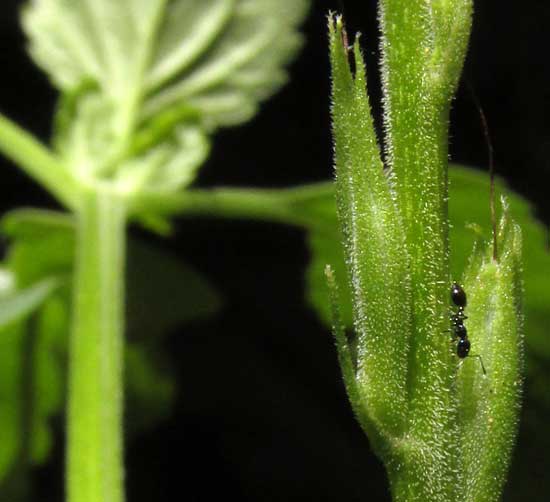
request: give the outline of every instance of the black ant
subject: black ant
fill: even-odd
[[[467,319],[464,310],[467,304],[467,297],[465,291],[458,283],[454,282],[451,287],[451,300],[455,307],[457,307],[457,311],[450,316],[452,334],[458,339],[457,350],[456,352],[458,357],[463,361],[469,354],[471,345],[467,334],[467,330],[464,324],[464,320]],[[471,357],[479,358],[484,375],[486,375],[486,371],[482,359],[480,355],[472,355]]]

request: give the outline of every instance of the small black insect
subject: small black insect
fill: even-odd
[[[467,333],[463,323],[467,317],[464,312],[464,310],[467,304],[467,297],[465,291],[458,283],[454,282],[451,287],[451,301],[457,308],[456,313],[452,314],[450,319],[452,328],[455,336],[459,337],[461,339],[466,337]],[[462,332],[463,336],[460,336]]]
[[[458,283],[454,282],[451,287],[451,299],[454,304],[458,307],[464,309],[467,304],[467,298],[466,294],[464,290]]]
[[[454,338],[458,340],[456,353],[459,358],[463,360],[469,355],[471,345],[468,336],[466,327],[464,325],[464,321],[467,317],[464,310],[467,304],[467,297],[465,291],[458,283],[454,282],[451,287],[451,301],[457,309],[450,317],[451,327],[451,331]],[[479,358],[484,375],[486,372],[482,359],[480,355],[472,355],[471,357]]]

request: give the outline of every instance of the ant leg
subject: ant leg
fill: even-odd
[[[481,365],[482,370],[485,377],[487,376],[487,373],[481,355],[475,354],[469,354],[468,357],[471,358],[477,358],[479,361]],[[458,364],[458,368],[459,370],[466,359],[460,359],[460,360]]]
[[[447,329],[443,331],[446,333],[451,333],[451,338],[449,339],[449,343],[455,343],[456,341],[457,336],[454,329]]]
[[[475,354],[470,354],[470,357],[474,357],[479,359],[484,376],[488,375],[487,374],[481,355]]]
[[[467,315],[465,315],[463,311],[460,313],[454,312],[456,311],[451,310],[449,316],[451,322],[463,321],[469,318]]]

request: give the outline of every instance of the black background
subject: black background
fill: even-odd
[[[210,501],[236,498],[243,501],[389,501],[383,468],[369,451],[369,445],[352,416],[343,390],[330,334],[305,303],[303,273],[309,257],[302,232],[288,227],[241,221],[198,220],[177,222],[175,237],[160,243],[205,275],[219,290],[224,299],[224,310],[213,320],[186,325],[170,336],[166,345],[178,377],[178,393],[172,416],[127,445],[127,498],[133,502],[152,500]],[[548,61],[550,6],[535,0],[512,2],[477,0],[475,6],[474,27],[463,80],[452,109],[450,149],[452,161],[487,169],[487,150],[476,104],[463,81],[468,81],[485,110],[495,151],[497,173],[533,202],[535,212],[547,224],[550,220],[550,204],[546,194],[550,171],[550,121],[544,119],[550,109],[550,65]],[[305,25],[306,46],[290,70],[291,82],[263,107],[260,114],[244,126],[218,132],[213,151],[198,180],[200,186],[222,185],[280,187],[328,179],[332,175],[328,107],[329,82],[325,27],[327,11],[345,9],[349,32],[360,30],[370,70],[369,80],[375,107],[378,111],[376,1],[327,1],[316,1]],[[47,141],[56,93],[26,55],[17,16],[21,1],[4,0],[0,23],[0,110]],[[24,205],[56,208],[55,202],[7,161],[1,160],[0,211]],[[36,501],[62,500],[62,430],[58,427],[58,440],[51,464],[34,471]],[[513,500],[519,482],[513,476],[506,500]],[[550,492],[542,490],[537,500],[549,500]]]

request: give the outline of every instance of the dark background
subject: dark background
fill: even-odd
[[[177,222],[175,238],[158,244],[174,252],[206,276],[224,298],[224,310],[214,319],[183,326],[169,337],[166,346],[179,380],[173,415],[127,445],[128,499],[134,502],[153,500],[211,501],[236,498],[242,501],[389,501],[383,468],[369,450],[369,445],[352,416],[345,397],[330,335],[305,302],[303,272],[309,258],[302,231],[282,226],[240,221],[197,220]],[[362,31],[375,110],[378,102],[376,1],[316,1],[305,25],[306,46],[291,68],[291,82],[262,108],[262,113],[245,126],[218,132],[212,153],[197,182],[203,186],[221,185],[281,187],[322,180],[331,177],[331,150],[328,109],[329,83],[325,28],[327,10],[345,10],[349,32]],[[550,204],[546,194],[550,173],[550,121],[544,119],[550,109],[550,65],[548,61],[550,6],[535,0],[505,3],[495,0],[476,0],[472,38],[464,75],[485,110],[495,151],[496,171],[514,188],[532,201],[535,212],[547,225],[550,220]],[[20,1],[4,0],[0,24],[0,110],[47,141],[56,94],[44,76],[26,56],[17,17]],[[453,106],[450,149],[452,161],[487,169],[487,151],[478,111],[464,80]],[[27,205],[56,208],[55,202],[9,163],[1,159],[0,211]],[[57,501],[62,499],[62,430],[58,427],[59,439],[50,465],[35,470],[36,500]],[[512,475],[506,500],[521,500],[514,495],[523,482]],[[538,500],[549,500],[550,492],[540,488]]]

